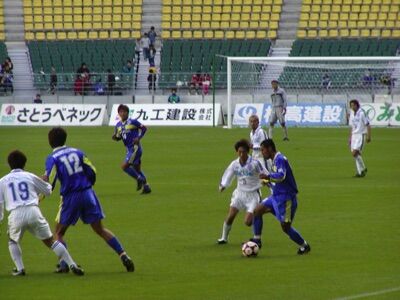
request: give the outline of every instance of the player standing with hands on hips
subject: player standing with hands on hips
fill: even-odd
[[[271,114],[269,120],[270,125],[269,132],[269,138],[273,139],[272,138],[272,134],[274,126],[278,120],[284,131],[284,136],[283,141],[289,141],[288,135],[287,128],[285,124],[285,117],[287,105],[287,96],[285,90],[279,86],[279,82],[276,80],[272,80],[271,83],[272,87],[271,102],[272,107]]]
[[[351,151],[356,163],[357,172],[355,176],[356,178],[365,177],[367,172],[367,169],[362,158],[361,153],[365,144],[371,142],[371,129],[368,118],[363,110],[362,110],[358,101],[354,99],[350,101],[350,106],[351,110],[350,114],[349,125],[351,126],[350,135],[350,145]]]

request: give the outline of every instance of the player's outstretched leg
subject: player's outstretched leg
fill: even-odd
[[[291,226],[291,223],[281,223],[282,229],[289,237],[289,238],[301,247],[298,250],[297,254],[302,255],[307,253],[311,251],[311,248],[309,244],[305,241],[297,230]]]
[[[230,206],[229,209],[228,214],[224,222],[222,232],[221,238],[217,240],[217,244],[218,244],[222,245],[227,243],[229,234],[230,231],[235,218],[239,211],[237,208]]]
[[[107,229],[103,227],[101,220],[99,220],[92,223],[91,224],[92,229],[107,242],[107,243],[119,256],[123,264],[128,272],[133,272],[135,268],[132,260],[127,254],[124,250],[122,246],[116,237],[112,232]]]
[[[10,255],[16,267],[17,268],[13,269],[12,274],[14,276],[23,276],[25,275],[25,271],[24,266],[22,259],[22,251],[20,247],[19,243],[14,242],[13,240],[9,240],[9,243],[8,243]]]

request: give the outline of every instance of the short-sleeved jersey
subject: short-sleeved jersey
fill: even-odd
[[[142,125],[137,119],[133,119],[129,118],[123,122],[121,121],[118,122],[115,127],[114,134],[122,138],[124,144],[128,149],[133,148],[134,145],[133,142],[135,139],[141,136],[142,126]]]
[[[233,160],[225,171],[222,177],[220,185],[224,187],[228,187],[231,183],[235,175],[237,179],[237,190],[244,192],[252,192],[258,190],[261,186],[261,182],[259,178],[259,173],[268,174],[264,166],[256,159],[249,157],[245,164],[241,166],[239,159]]]
[[[62,146],[54,149],[53,153],[48,156],[46,162],[46,169],[45,174],[54,188],[57,178],[61,183],[60,194],[64,196],[65,195],[72,192],[81,191],[92,187],[96,179],[96,170],[89,160],[81,150],[65,146]]]
[[[273,90],[271,95],[272,107],[281,107],[286,108],[287,106],[287,98],[285,90],[279,87],[275,90]]]
[[[367,126],[369,125],[369,121],[368,118],[365,113],[360,107],[355,113],[352,109],[350,115],[349,123],[352,128],[352,134],[366,134],[367,132]]]
[[[250,132],[250,140],[253,147],[253,151],[256,150],[260,150],[260,146],[261,142],[269,138],[266,132],[260,126],[255,130],[253,131],[252,129]]]
[[[269,175],[271,182],[276,183],[272,187],[273,195],[287,194],[292,195],[296,195],[298,192],[297,185],[290,165],[287,158],[279,152],[277,152],[273,160],[272,171]]]
[[[50,195],[52,188],[50,184],[44,181],[37,176],[29,172],[27,172],[21,169],[14,169],[8,174],[0,179],[0,207],[2,207],[4,202],[6,210],[9,211],[21,206],[38,205],[39,201],[39,197],[38,194]],[[3,209],[0,210],[0,220],[2,219],[3,213]]]

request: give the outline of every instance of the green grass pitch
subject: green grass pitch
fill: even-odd
[[[365,149],[364,158],[369,170],[367,177],[360,179],[351,178],[355,172],[355,165],[347,146],[348,128],[289,128],[290,142],[281,142],[281,129],[275,129],[278,149],[290,159],[299,187],[299,205],[294,225],[312,245],[312,253],[303,257],[296,255],[297,246],[283,234],[277,221],[270,215],[264,216],[263,248],[256,259],[241,257],[241,243],[251,237],[251,229],[243,225],[243,212],[235,221],[230,237],[230,243],[224,246],[216,245],[227,210],[234,185],[223,193],[218,193],[218,183],[225,168],[236,156],[232,145],[240,138],[248,137],[249,129],[195,128],[171,128],[151,127],[143,140],[144,151],[143,168],[153,189],[153,194],[142,196],[136,192],[136,183],[119,168],[125,154],[124,145],[111,141],[112,127],[72,128],[68,129],[68,145],[83,149],[97,168],[98,178],[95,188],[106,214],[105,225],[115,233],[137,265],[135,273],[127,273],[114,252],[81,221],[67,232],[66,239],[72,256],[86,271],[85,277],[52,274],[57,259],[42,243],[26,233],[22,242],[23,256],[28,276],[15,278],[9,275],[13,265],[7,250],[6,219],[1,226],[0,245],[0,299],[278,299],[331,299],[400,287],[400,129],[373,129],[372,141]],[[0,176],[7,174],[6,155],[16,147],[25,152],[29,158],[26,169],[38,174],[43,174],[45,158],[51,150],[47,142],[47,128],[14,128],[1,127],[0,132]],[[53,228],[59,200],[58,191],[41,203],[41,209]],[[400,299],[400,290],[379,295],[378,299]]]

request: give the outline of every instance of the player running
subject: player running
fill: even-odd
[[[34,236],[43,241],[45,245],[53,250],[55,254],[67,264],[74,274],[79,275],[84,275],[84,271],[74,262],[69,253],[62,243],[54,239],[48,223],[42,214],[39,208],[39,193],[46,196],[50,195],[52,190],[51,185],[33,174],[24,170],[27,158],[21,151],[15,150],[8,155],[8,163],[11,169],[9,174],[0,179],[0,223],[3,218],[4,202],[6,210],[10,213],[8,217],[8,232],[9,240],[8,244],[11,257],[17,267],[13,270],[12,275],[17,276],[23,276],[26,274],[22,258],[22,253],[20,245],[23,235],[26,230],[30,231]]]
[[[54,152],[49,155],[46,161],[46,171],[44,179],[52,184],[54,189],[57,178],[61,184],[60,192],[61,196],[60,208],[56,220],[56,227],[55,232],[57,239],[65,245],[63,238],[67,230],[70,225],[75,225],[79,218],[86,224],[90,224],[93,230],[106,241],[109,246],[119,255],[128,272],[134,272],[134,264],[122,247],[120,243],[113,233],[104,227],[101,220],[105,217],[104,216],[100,203],[92,187],[96,180],[96,170],[89,160],[81,150],[65,146],[67,135],[66,131],[60,127],[55,127],[49,131],[48,136],[49,143]],[[61,262],[59,268],[55,271],[59,273],[68,272],[68,266]]]
[[[253,213],[255,208],[261,199],[260,189],[261,185],[260,174],[266,175],[267,171],[259,161],[249,156],[250,146],[248,141],[243,139],[237,142],[234,147],[239,158],[233,161],[224,172],[219,188],[220,192],[230,185],[234,177],[237,176],[237,186],[232,195],[231,202],[228,214],[224,222],[221,238],[217,240],[217,244],[226,244],[228,241],[228,236],[235,218],[240,210],[246,210],[245,221],[246,226],[251,226],[253,221]]]
[[[356,100],[350,100],[350,107],[351,109],[349,123],[351,127],[350,132],[350,145],[351,151],[356,163],[357,172],[355,176],[356,178],[365,177],[367,172],[367,169],[362,158],[361,153],[366,141],[368,144],[371,140],[371,128],[367,117],[364,111],[360,107],[360,103]]]
[[[125,161],[121,166],[124,172],[137,180],[137,190],[139,191],[143,188],[142,194],[147,194],[151,192],[150,186],[148,185],[146,177],[141,170],[141,164],[142,148],[140,142],[148,129],[136,119],[128,118],[129,112],[128,106],[121,104],[118,108],[118,114],[121,120],[116,124],[112,140],[118,141],[122,139],[127,151]]]
[[[272,163],[272,161],[271,160],[267,161],[263,158],[260,148],[260,146],[261,142],[268,138],[268,137],[267,133],[263,130],[259,123],[259,119],[257,115],[251,115],[249,118],[249,124],[251,129],[250,134],[251,147],[252,151],[252,156],[253,158],[258,160],[265,166],[268,171],[270,171],[270,167]]]
[[[297,205],[297,185],[292,170],[286,157],[275,149],[276,147],[272,139],[267,139],[261,143],[261,151],[265,159],[273,159],[273,163],[272,167],[273,171],[269,175],[261,174],[259,178],[275,183],[272,187],[273,192],[274,193],[255,207],[253,224],[254,232],[254,238],[250,239],[252,241],[258,244],[260,248],[262,247],[261,238],[263,221],[261,216],[266,213],[272,213],[281,224],[282,229],[294,242],[300,246],[297,253],[300,255],[308,253],[311,249],[310,246],[295,229],[291,225],[295,216]]]

